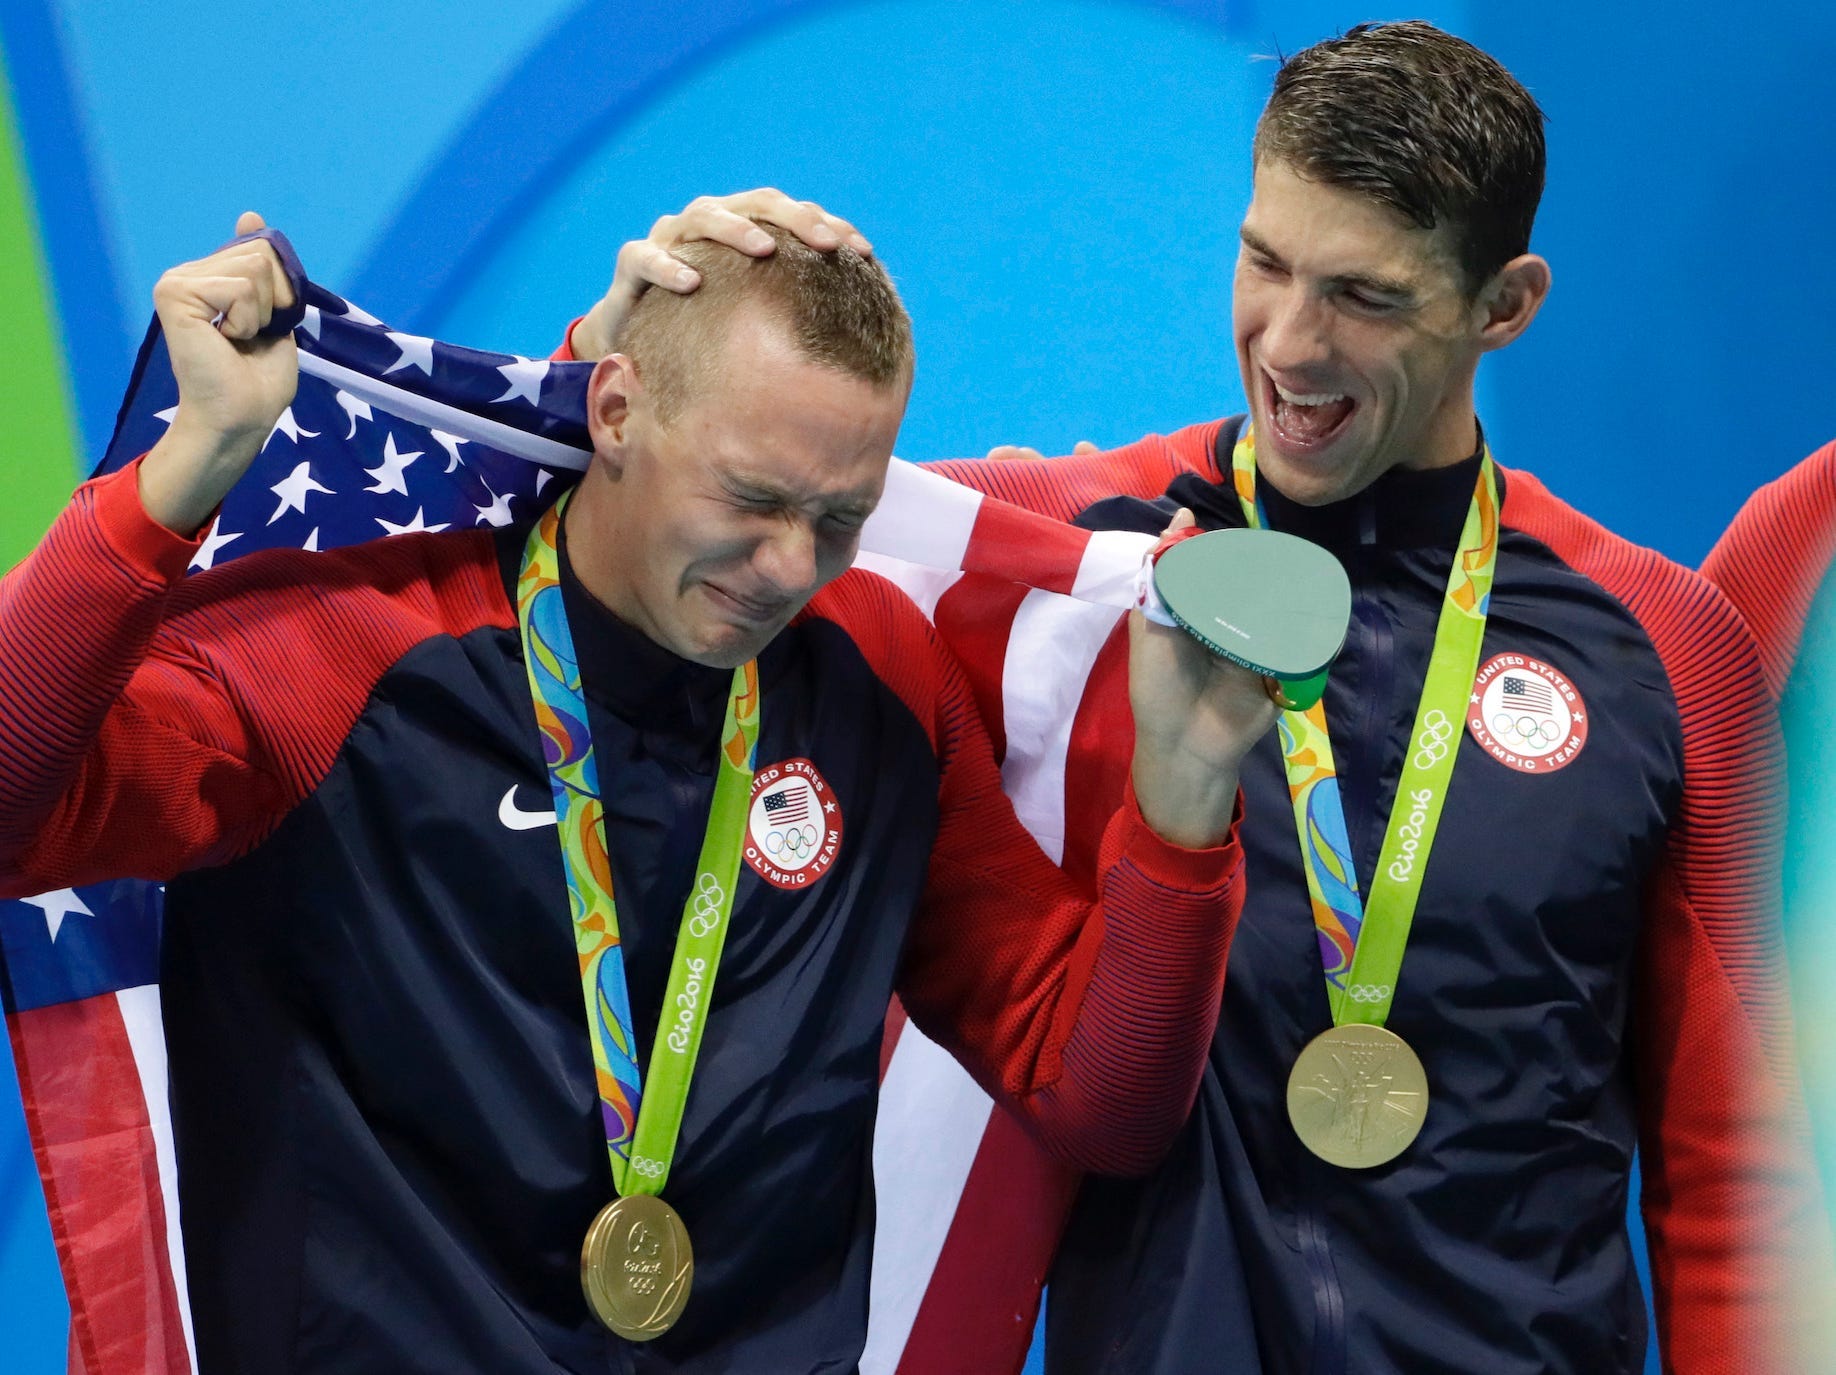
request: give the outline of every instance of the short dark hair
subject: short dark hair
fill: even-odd
[[[754,301],[782,324],[802,355],[811,361],[882,388],[905,384],[912,376],[914,353],[910,320],[888,275],[877,259],[864,258],[845,246],[824,253],[811,248],[782,227],[761,221],[759,225],[777,241],[774,254],[758,259],[710,241],[692,241],[671,250],[701,274],[701,286],[686,296],[653,287],[638,298],[612,348],[631,357],[663,421],[671,421],[705,381],[738,305]]]
[[[1467,293],[1473,295],[1503,264],[1526,252],[1545,177],[1544,114],[1529,93],[1497,60],[1472,45],[1423,21],[1357,25],[1341,36],[1310,46],[1282,62],[1255,136],[1254,161],[1282,163],[1307,179],[1350,189],[1387,205],[1424,230],[1448,224]]]

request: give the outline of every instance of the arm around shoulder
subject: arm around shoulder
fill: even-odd
[[[1159,498],[1174,479],[1186,473],[1197,473],[1211,481],[1220,481],[1214,448],[1227,421],[1213,421],[1182,428],[1166,435],[1153,435],[1109,451],[1082,451],[1063,457],[957,459],[927,462],[921,466],[992,497],[1062,521],[1072,521],[1093,504],[1113,497]]]

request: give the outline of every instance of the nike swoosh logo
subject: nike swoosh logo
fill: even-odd
[[[515,798],[516,789],[514,785],[503,795],[498,811],[498,818],[503,825],[512,830],[528,830],[558,824],[555,811],[534,812],[521,809],[516,805]]]

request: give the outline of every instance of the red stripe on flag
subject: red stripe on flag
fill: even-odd
[[[988,574],[1048,591],[1071,594],[1090,533],[990,498],[980,504],[963,561],[965,571]]]
[[[997,1108],[992,1114],[898,1366],[898,1375],[925,1375],[972,1370],[980,1375],[1020,1371],[1026,1360],[1036,1324],[1041,1290],[1078,1185],[1079,1174],[1047,1157],[1010,1116]]]
[[[908,1017],[901,1001],[895,995],[890,1002],[884,1025],[879,1067],[879,1082],[883,1085],[891,1061],[902,1033],[907,1023]]]
[[[1095,892],[1098,849],[1119,800],[1123,797],[1132,756],[1133,721],[1128,706],[1128,653],[1127,620],[1124,616],[1097,655],[1074,717],[1064,771],[1065,838],[1062,867],[1085,891]]]
[[[1004,664],[1015,615],[1031,588],[985,578],[963,578],[943,593],[936,606],[933,619],[940,633],[962,663],[971,667],[968,675],[978,711],[989,732],[996,760],[1005,758],[1006,748],[1000,666]]]
[[[71,1308],[70,1370],[88,1375],[178,1375],[190,1367],[170,1264],[156,1149],[130,1041],[113,994],[17,1013],[7,1018],[29,1128]]]

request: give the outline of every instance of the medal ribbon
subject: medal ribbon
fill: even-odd
[[[1449,576],[1409,747],[1366,903],[1361,899],[1322,699],[1305,712],[1283,711],[1278,727],[1334,1025],[1352,1022],[1382,1026],[1387,1019],[1464,724],[1465,707],[1478,667],[1496,561],[1498,533],[1497,482],[1489,447],[1484,447],[1478,479]],[[1247,425],[1233,452],[1233,481],[1249,526],[1260,529],[1266,521],[1257,498],[1254,435]]]
[[[639,1068],[605,834],[604,814],[579,667],[560,587],[558,533],[566,495],[529,532],[518,580],[518,616],[527,670],[553,794],[613,1182],[618,1195],[659,1194],[667,1181],[734,901],[754,774],[760,703],[756,661],[735,669],[721,740],[718,775],[694,885],[685,904],[650,1065],[649,1085]]]

